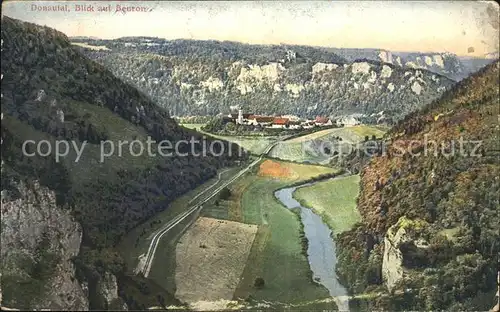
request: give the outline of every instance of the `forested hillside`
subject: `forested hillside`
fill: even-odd
[[[368,309],[401,310],[489,310],[494,303],[500,246],[498,219],[500,182],[499,94],[499,62],[497,61],[459,83],[440,98],[423,109],[406,117],[390,131],[385,149],[371,159],[361,172],[361,190],[358,200],[358,207],[363,221],[352,231],[339,235],[339,274],[355,293],[388,293],[370,302]]]
[[[1,56],[2,88],[2,202],[15,202],[26,194],[19,195],[18,185],[28,185],[39,184],[49,192],[54,192],[58,209],[69,211],[83,229],[80,253],[74,260],[79,281],[87,286],[91,308],[106,308],[108,304],[98,286],[103,277],[110,273],[118,277],[118,289],[130,308],[139,309],[158,302],[156,288],[136,281],[130,285],[131,278],[124,275],[126,270],[120,256],[112,249],[122,236],[132,228],[168,206],[172,200],[214,176],[218,168],[230,165],[239,158],[238,147],[232,143],[232,154],[226,141],[221,156],[196,157],[186,144],[179,150],[187,156],[174,155],[166,157],[147,155],[133,156],[126,146],[122,155],[116,152],[101,163],[99,144],[104,139],[118,144],[118,140],[141,140],[145,145],[148,135],[155,141],[168,140],[174,145],[181,140],[202,139],[198,133],[179,127],[167,113],[140,91],[116,78],[104,67],[88,59],[70,43],[65,35],[53,29],[19,21],[2,16],[2,52]],[[87,140],[87,145],[80,158],[73,150],[58,163],[53,153],[46,157],[36,156],[23,156],[22,145],[26,140],[48,140],[54,149],[56,140],[65,140],[79,147]],[[9,270],[2,261],[2,289],[14,287],[27,276],[34,282],[39,277],[19,261],[19,271]],[[4,296],[2,301],[12,307],[30,308],[31,297],[40,296],[47,290],[42,287],[33,292],[8,293],[15,297]],[[121,293],[135,283],[154,301],[137,303],[137,296]],[[9,233],[4,226],[10,222],[2,217],[2,238]],[[21,214],[26,207],[12,204],[13,209],[20,209]],[[36,145],[29,145],[28,152],[36,152]],[[195,152],[200,152],[201,145],[197,145]],[[49,279],[57,277],[49,275],[43,277]],[[214,152],[219,152],[221,147],[216,147]],[[4,210],[2,216],[10,215]],[[12,283],[5,286],[7,280]]]
[[[123,38],[116,40],[93,40],[88,42],[95,48],[81,47],[88,56],[111,70],[114,74],[137,87],[175,115],[214,115],[220,113],[226,114],[240,106],[246,111],[261,114],[296,114],[304,117],[327,116],[338,116],[357,113],[371,115],[384,111],[387,116],[396,120],[408,113],[431,102],[453,84],[452,80],[426,70],[405,68],[395,65],[362,59],[349,63],[343,58],[322,48],[295,46],[258,46],[224,42],[179,40],[171,41],[154,38]],[[97,51],[96,46],[102,47]]]

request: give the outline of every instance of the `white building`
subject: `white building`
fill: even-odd
[[[240,108],[238,111],[238,117],[236,123],[239,124],[243,124],[243,110]]]
[[[286,118],[293,122],[296,122],[301,120],[300,117],[299,117],[295,115],[284,115],[280,117],[285,118]]]

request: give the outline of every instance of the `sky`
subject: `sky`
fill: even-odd
[[[294,44],[346,48],[377,48],[395,51],[450,52],[462,56],[490,56],[499,50],[499,5],[493,1],[281,1],[171,1],[99,1],[7,1],[2,4],[2,14],[22,20],[55,28],[69,36],[91,36],[110,39],[126,36],[148,36],[173,39],[229,40],[257,44]],[[72,12],[45,12],[32,9],[36,7],[66,5]],[[141,7],[147,12],[130,12],[116,11],[117,7]],[[94,12],[76,12],[76,5],[94,6]],[[97,12],[98,8],[109,6],[111,11]]]

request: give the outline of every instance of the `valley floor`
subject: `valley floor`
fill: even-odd
[[[380,138],[385,134],[386,129],[378,126],[360,125],[355,126],[348,126],[340,128],[335,128],[322,130],[288,140],[280,142],[270,150],[269,156],[274,158],[297,162],[304,162],[316,164],[328,164],[334,155],[330,154],[335,150],[340,154],[345,156],[359,143],[364,141],[367,136],[370,138],[373,136]],[[330,153],[325,149],[330,149]]]
[[[329,167],[292,163],[267,159],[261,162],[259,166],[242,176],[229,186],[232,195],[226,200],[214,198],[205,204],[202,210],[183,221],[164,236],[159,243],[149,277],[177,297],[198,308],[211,306],[218,309],[226,307],[230,301],[244,301],[283,307],[293,307],[311,309],[336,309],[327,289],[313,281],[307,257],[303,248],[303,236],[300,219],[294,212],[284,207],[273,195],[276,190],[322,175],[335,173],[339,170]],[[139,255],[147,251],[149,239],[161,222],[165,222],[184,210],[196,195],[213,185],[219,185],[223,179],[227,180],[242,168],[233,168],[221,173],[221,181],[214,179],[175,201],[171,207],[131,233],[123,245],[124,254],[128,255],[129,267],[136,265]],[[323,196],[313,203],[326,213],[335,213],[335,208],[329,209],[328,205],[333,201],[337,202],[342,193],[347,192],[343,198],[345,205],[336,212],[342,214],[341,221],[329,226],[336,227],[343,223],[341,229],[347,229],[357,220],[348,198],[354,203],[358,176],[346,178],[337,185],[327,185],[331,181],[321,182],[302,191],[301,196],[325,191],[325,187],[339,187],[339,192],[326,192],[334,197]],[[256,278],[264,279],[264,287],[255,287]],[[220,287],[213,288],[210,293],[207,289],[209,284],[215,281]],[[215,298],[219,298],[221,302],[216,305]],[[248,229],[242,232],[237,228]]]
[[[264,152],[267,147],[278,140],[278,137],[274,136],[235,136],[217,135],[210,133],[205,132],[200,129],[206,124],[181,124],[181,126],[189,129],[193,129],[206,135],[213,137],[217,139],[224,140],[234,143],[238,145],[244,149],[255,155],[259,155]]]
[[[310,208],[323,218],[323,219],[333,231],[335,235],[351,229],[354,224],[361,221],[361,217],[356,207],[356,198],[359,192],[359,175],[351,175],[353,176],[341,177],[330,180],[319,182],[314,185],[300,188],[295,191],[294,198],[304,206]]]

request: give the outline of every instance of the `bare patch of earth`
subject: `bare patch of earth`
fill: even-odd
[[[233,295],[245,267],[258,227],[254,225],[212,218],[200,217],[194,224],[181,238],[176,247],[176,270],[175,279],[177,287],[176,297],[180,300],[189,304],[194,307],[199,303],[229,301],[233,299]]]

